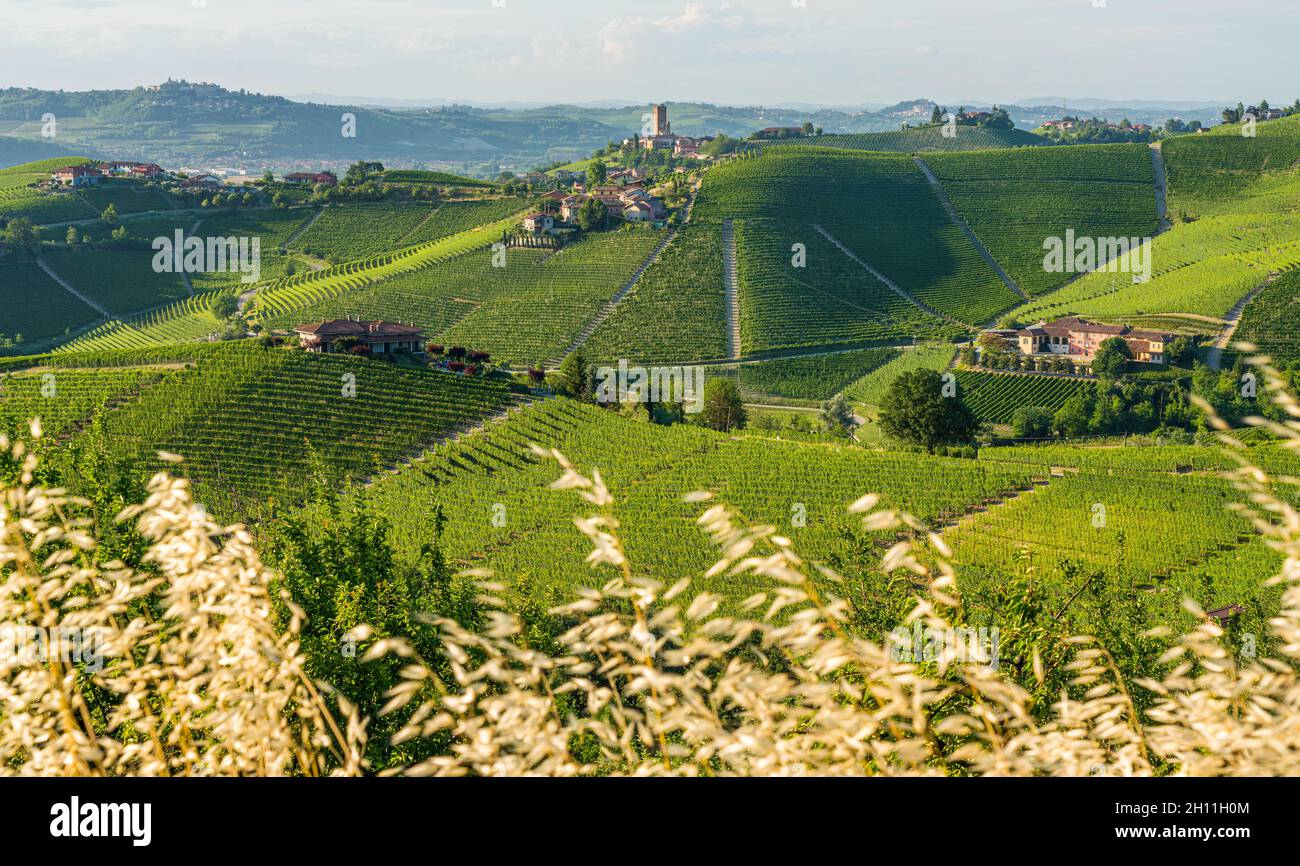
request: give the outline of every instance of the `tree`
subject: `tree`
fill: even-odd
[[[804,136],[812,136],[815,131],[815,127],[813,123],[809,122],[805,122],[801,127],[801,131]]]
[[[1053,413],[1049,409],[1042,407],[1019,407],[1014,414],[1012,422],[1013,432],[1017,438],[1044,438],[1050,435],[1053,422]]]
[[[980,423],[953,387],[938,372],[931,370],[917,370],[899,375],[890,385],[881,404],[880,427],[890,436],[903,442],[924,447],[931,454],[939,445],[971,443]]]
[[[1095,374],[1099,376],[1112,377],[1118,376],[1125,372],[1129,363],[1132,359],[1132,354],[1127,344],[1122,338],[1112,337],[1103,341],[1098,348],[1093,360],[1092,367]]]
[[[1166,358],[1171,365],[1189,367],[1194,357],[1196,345],[1193,339],[1180,336],[1169,343],[1166,350]]]
[[[837,395],[822,406],[820,417],[823,423],[832,431],[849,435],[857,424],[852,408],[847,398],[842,393]]]
[[[239,306],[238,299],[232,294],[221,294],[213,303],[211,309],[212,313],[219,319],[227,319],[233,317],[239,310]]]
[[[608,168],[606,164],[603,160],[597,160],[588,167],[587,176],[588,187],[592,187],[602,185],[606,183],[608,176]]]
[[[17,248],[22,249],[34,255],[40,247],[40,230],[27,217],[19,217],[11,220],[0,234],[0,237]]]
[[[582,230],[587,231],[594,229],[604,224],[609,213],[603,202],[595,198],[588,198],[579,209],[578,224]]]
[[[70,245],[74,245],[78,243],[80,238],[78,230],[75,226],[70,226],[66,234],[65,239],[66,244]]]
[[[744,427],[747,422],[747,414],[736,383],[729,379],[721,378],[713,378],[707,382],[704,392],[703,424],[715,430],[726,432]]]
[[[119,220],[117,210],[114,203],[110,202],[101,214],[102,221],[111,226],[117,224]]]
[[[581,352],[573,352],[563,360],[553,380],[557,393],[578,400],[586,401],[591,397],[591,386],[590,375],[585,357]]]

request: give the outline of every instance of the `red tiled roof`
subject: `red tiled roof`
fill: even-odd
[[[418,328],[400,324],[380,321],[356,321],[345,319],[341,320],[338,319],[298,326],[295,331],[301,334],[309,334],[321,337],[343,337],[347,336],[370,337],[415,337],[423,335],[423,331]]]

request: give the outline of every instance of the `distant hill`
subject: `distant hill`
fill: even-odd
[[[8,136],[0,135],[0,169],[8,168],[32,162],[41,162],[66,158],[73,161],[76,157],[85,155],[86,151],[82,150],[73,151],[45,141],[34,141]]]
[[[927,126],[887,132],[830,135],[808,138],[777,140],[769,144],[800,144],[843,149],[910,153],[1004,148],[1049,145],[1049,141],[1043,137],[1021,130],[1002,130],[965,126],[956,127],[954,138],[945,137],[941,126]]]

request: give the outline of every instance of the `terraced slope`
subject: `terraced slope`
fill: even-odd
[[[1044,266],[1044,242],[1047,237],[1065,238],[1069,229],[1078,237],[1105,238],[1149,238],[1156,233],[1157,219],[1152,162],[1148,147],[1138,144],[1064,146],[987,152],[929,154],[924,157],[958,212],[993,255],[1024,290],[1035,295],[1049,290],[1076,276],[1072,273],[1048,272]]]
[[[1264,287],[1244,309],[1234,339],[1254,344],[1260,352],[1270,355],[1275,361],[1291,361],[1300,359],[1300,270],[1292,270]]]
[[[124,316],[186,297],[188,293],[180,276],[174,273],[156,273],[152,265],[154,253],[151,249],[73,249],[59,248],[49,252],[45,257],[51,268],[78,290],[117,316]]]
[[[25,432],[30,421],[39,418],[45,435],[55,441],[89,420],[96,411],[116,402],[130,397],[163,380],[167,372],[157,369],[133,368],[97,370],[68,369],[43,367],[0,375],[0,432],[12,435]]]
[[[274,503],[290,503],[303,496],[317,470],[332,479],[371,476],[409,453],[499,411],[510,401],[507,389],[500,383],[343,356],[320,356],[240,342],[197,347],[185,353],[191,364],[111,413],[106,420],[108,442],[117,453],[148,469],[159,466],[153,454],[160,449],[184,455],[202,502],[225,517],[260,514]]]
[[[862,449],[732,438],[687,425],[664,428],[632,421],[595,407],[558,400],[536,405],[477,435],[443,448],[395,475],[382,478],[365,493],[393,523],[393,537],[406,556],[414,556],[432,537],[434,511],[440,507],[449,520],[444,538],[448,555],[457,563],[490,568],[504,580],[526,584],[542,600],[580,585],[598,585],[612,577],[612,572],[592,570],[584,561],[591,546],[573,527],[572,516],[592,511],[574,495],[546,489],[558,475],[555,463],[542,463],[526,448],[529,441],[560,449],[585,471],[598,467],[617,500],[616,509],[634,573],[662,578],[701,573],[712,563],[711,548],[694,521],[704,507],[681,502],[682,492],[711,488],[753,522],[770,522],[795,539],[803,556],[825,560],[853,549],[860,524],[845,508],[866,490],[878,490],[893,503],[932,518],[965,513],[976,502],[1029,486],[1031,474],[1018,468],[908,454],[872,453]],[[695,587],[717,590],[735,601],[771,586],[720,575]],[[791,524],[799,511],[807,517],[804,527]]]
[[[879,406],[889,386],[899,375],[919,369],[944,370],[951,364],[956,352],[954,345],[923,345],[903,351],[894,359],[865,375],[845,388],[844,393],[850,400],[870,406]]]
[[[401,239],[401,244],[414,244],[441,239],[484,224],[496,222],[523,212],[525,202],[517,197],[476,201],[445,202],[437,206],[427,218]]]
[[[757,397],[768,396],[795,400],[816,401],[828,400],[849,385],[899,357],[901,351],[891,348],[879,348],[800,357],[782,358],[739,366],[739,381],[743,392]]]
[[[1224,213],[1260,210],[1294,211],[1300,207],[1300,176],[1300,115],[1256,124],[1254,137],[1244,137],[1239,125],[1224,125],[1200,134],[1179,136],[1164,143],[1162,147],[1169,183],[1169,210],[1172,217],[1190,216],[1203,217]]]
[[[232,295],[234,291],[211,291],[175,302],[164,307],[125,319],[114,319],[91,330],[82,336],[56,349],[56,353],[142,348],[154,345],[163,345],[201,340],[222,331],[224,323],[213,311],[215,302],[224,295]]]
[[[1017,409],[1024,407],[1037,407],[1054,411],[1062,407],[1070,397],[1088,385],[1086,380],[1030,375],[1003,374],[959,369],[955,374],[958,394],[980,420],[1002,424],[1011,423]]]
[[[930,314],[889,287],[843,253],[828,238],[808,225],[754,219],[735,222],[738,267],[741,346],[742,354],[811,346],[828,346],[868,341],[903,341],[917,335],[943,339],[959,333],[962,328]],[[802,267],[792,266],[794,245],[801,244],[807,255]]]
[[[1220,216],[1179,225],[1155,238],[1148,249],[1135,254],[1133,264],[1123,266],[1129,271],[1141,270],[1137,260],[1149,257],[1153,279],[1135,283],[1131,272],[1094,272],[1014,313],[1023,322],[1071,313],[1102,318],[1131,318],[1172,312],[1222,318],[1240,299],[1274,275],[1300,266],[1300,216],[1262,213]]]
[[[725,297],[721,227],[717,225],[689,225],[683,226],[669,246],[588,340],[583,351],[591,357],[612,361],[623,357],[640,364],[716,359],[727,356]]]
[[[357,281],[359,286],[267,318],[269,324],[279,327],[346,316],[415,322],[432,339],[491,352],[496,359],[530,365],[561,354],[579,332],[649,256],[663,237],[661,232],[646,228],[592,234],[558,253],[539,249],[513,248],[504,253],[504,268],[491,249],[481,249],[367,284],[359,281],[368,273],[363,270],[342,278]],[[279,302],[274,290],[259,300],[268,307]],[[314,280],[301,284],[310,289]]]
[[[59,336],[102,318],[98,312],[67,291],[33,262],[18,263],[0,263],[0,306],[4,311],[0,321],[0,333],[12,340],[21,335],[23,343],[34,344]]]
[[[1216,449],[1179,447],[1085,449],[1049,446],[1045,448],[983,449],[980,462],[996,461],[1028,468],[1037,463],[1042,474],[1052,466],[1070,467],[1044,487],[989,510],[946,533],[946,539],[956,551],[965,595],[992,592],[1012,574],[1023,570],[1022,550],[1027,552],[1052,605],[1063,607],[1068,599],[1091,584],[1093,592],[1082,594],[1083,604],[1103,618],[1116,592],[1151,606],[1174,622],[1188,618],[1179,605],[1188,596],[1207,610],[1238,603],[1246,608],[1244,628],[1262,624],[1277,607],[1277,588],[1263,587],[1263,580],[1280,566],[1280,557],[1256,541],[1248,521],[1228,507],[1242,495],[1221,478],[1187,472],[1222,467],[1227,462]]]
[[[512,219],[481,226],[438,240],[420,244],[384,254],[312,272],[303,272],[276,280],[258,295],[253,311],[260,320],[273,324],[293,325],[312,317],[298,312],[340,296],[356,292],[390,278],[411,273],[475,250],[482,250],[501,240],[503,232],[513,225]]]
[[[761,256],[760,269],[779,272],[781,282],[802,277],[792,265],[792,243],[812,244],[813,226],[820,225],[846,247],[917,300],[964,322],[977,325],[1020,299],[1003,284],[950,219],[917,165],[908,156],[790,146],[770,149],[761,156],[735,159],[708,172],[694,211],[696,221],[716,223],[733,218],[740,225],[762,220],[780,227],[764,233],[768,239],[750,243],[741,260],[743,273],[749,255]],[[773,337],[763,332],[751,313],[747,348],[772,344]],[[795,292],[789,282],[779,291],[792,295],[793,306],[817,293],[805,287]],[[785,344],[808,344],[793,331],[775,338]],[[865,315],[889,316],[889,310],[866,305]]]
[[[382,254],[404,246],[404,239],[432,214],[432,206],[426,203],[372,202],[350,202],[328,207],[319,219],[293,242],[294,248],[336,263],[352,261]]]

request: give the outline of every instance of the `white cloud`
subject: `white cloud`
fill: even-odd
[[[187,0],[3,0],[5,21],[0,30],[0,83],[74,89],[133,86],[172,77],[205,78],[265,92],[501,100],[689,99],[746,103],[809,101],[846,104],[926,95],[949,101],[978,97],[1005,100],[1052,93],[1118,98],[1296,98],[1294,93],[1268,93],[1300,81],[1300,61],[1289,40],[1300,22],[1300,5],[1290,0],[1252,0],[1223,15],[1221,0],[1180,0],[1175,14],[1162,4],[1112,0],[1101,10],[1084,0],[811,0],[802,8],[783,0],[510,0],[501,8],[485,0],[322,0],[269,3],[264,0],[209,0],[198,10]],[[547,75],[520,75],[529,64],[541,64]]]

